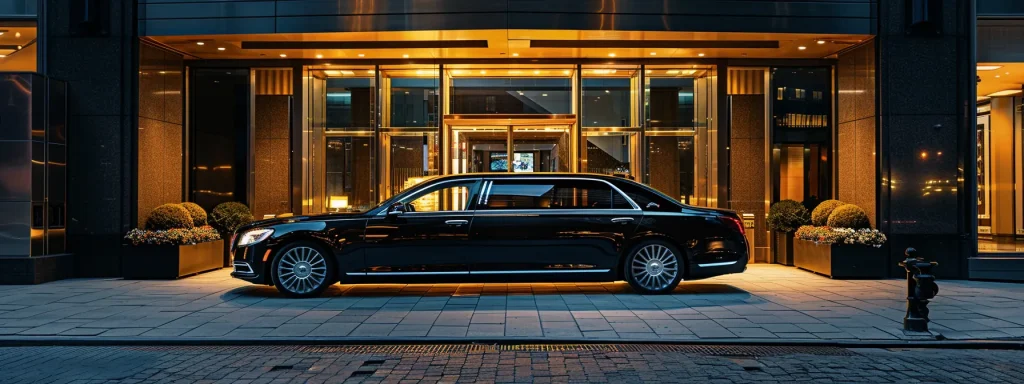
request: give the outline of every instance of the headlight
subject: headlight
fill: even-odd
[[[266,239],[273,234],[274,230],[272,229],[257,229],[248,231],[242,234],[238,242],[238,247],[243,247],[258,243]]]

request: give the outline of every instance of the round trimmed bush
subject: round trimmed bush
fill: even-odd
[[[188,229],[193,227],[193,222],[187,210],[179,204],[164,204],[153,209],[147,218],[145,224],[145,229],[152,230],[166,230],[178,228]]]
[[[209,219],[210,224],[224,236],[232,233],[241,226],[249,223],[254,220],[250,210],[246,205],[236,202],[226,202],[218,205],[210,212]]]
[[[825,226],[833,210],[841,206],[847,204],[837,200],[825,200],[817,205],[811,213],[811,224],[817,226]]]
[[[845,204],[833,210],[830,215],[827,221],[827,226],[834,228],[870,229],[870,222],[864,210],[858,206],[851,204]]]
[[[801,226],[808,224],[810,220],[810,214],[806,208],[799,202],[792,200],[782,200],[771,205],[767,218],[767,224],[769,228],[774,231],[785,232],[792,232]]]
[[[207,225],[207,213],[202,207],[197,204],[190,202],[185,202],[180,205],[187,210],[190,216],[195,227],[199,227]]]

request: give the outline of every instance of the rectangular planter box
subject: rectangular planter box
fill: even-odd
[[[125,245],[125,251],[122,258],[122,274],[125,279],[175,279],[208,271],[222,268],[224,261],[224,240],[215,241],[189,245],[172,246],[168,245]]]
[[[882,248],[858,245],[820,245],[809,241],[799,240],[793,240],[793,262],[796,267],[837,279],[880,278],[885,278],[887,274],[887,256]]]
[[[772,231],[775,240],[774,259],[775,263],[789,266],[793,266],[793,252],[794,234],[791,232],[782,232]]]

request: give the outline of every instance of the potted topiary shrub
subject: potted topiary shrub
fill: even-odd
[[[147,217],[142,228],[133,229],[125,236],[124,255],[122,259],[122,275],[127,279],[174,279],[216,269],[222,267],[221,254],[223,243],[217,231],[205,223],[205,211],[198,207],[187,207],[180,204],[164,204],[154,209]]]
[[[228,239],[223,246],[223,265],[226,267],[231,266],[231,259],[230,248],[234,239],[233,234],[240,227],[253,221],[254,219],[250,209],[244,204],[236,202],[226,202],[218,205],[209,213],[209,223],[215,228],[222,238]]]
[[[770,207],[767,219],[768,228],[773,231],[775,240],[774,249],[775,262],[784,265],[793,265],[793,233],[801,226],[808,224],[810,221],[810,214],[806,208],[799,202],[792,200],[782,200],[775,203]]]
[[[833,210],[838,207],[845,204],[838,200],[825,200],[818,204],[813,210],[811,214],[811,224],[817,226],[826,226],[828,218]]]
[[[834,278],[884,278],[888,271],[886,252],[883,248],[887,238],[880,231],[871,229],[868,216],[860,207],[850,204],[838,204],[830,203],[830,207],[817,207],[812,214],[812,223],[824,223],[825,225],[810,225],[800,227],[795,234],[794,249],[794,265],[800,268]],[[830,213],[823,221],[814,216],[819,213],[820,208],[822,213],[826,210]]]

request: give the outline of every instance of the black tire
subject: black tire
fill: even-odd
[[[624,259],[622,272],[625,279],[638,294],[665,294],[673,291],[682,280],[685,270],[685,254],[681,253],[674,245],[662,240],[645,240],[631,248]]]
[[[336,264],[332,253],[325,251],[323,247],[313,242],[300,240],[288,244],[276,251],[271,267],[271,277],[276,288],[286,296],[300,298],[318,297],[329,287],[338,281]]]

